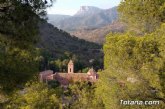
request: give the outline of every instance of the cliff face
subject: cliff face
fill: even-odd
[[[76,16],[82,16],[95,14],[104,10],[101,9],[96,7],[90,6],[81,6],[79,10],[75,15]]]

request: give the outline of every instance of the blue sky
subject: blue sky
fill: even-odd
[[[107,9],[118,5],[119,4],[121,0],[56,0],[56,2],[54,2],[53,7],[47,9],[48,14],[59,14],[72,15],[74,14],[79,10],[80,6],[95,6],[103,9]]]

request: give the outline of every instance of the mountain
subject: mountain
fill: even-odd
[[[70,18],[72,16],[67,15],[53,14],[49,14],[47,15],[48,19],[48,22],[52,24],[53,24],[62,20],[67,19],[65,18]]]
[[[51,18],[48,15],[49,21],[49,22],[51,21],[55,21],[50,23],[54,24],[53,25],[59,28],[69,32],[72,32],[76,30],[84,29],[88,29],[99,28],[108,24],[110,24],[114,22],[118,18],[117,7],[115,7],[108,9],[101,9],[96,7],[88,6],[82,6],[78,12],[73,16],[66,18],[63,19],[59,21],[55,20],[55,17]]]
[[[103,54],[101,50],[99,50],[103,47],[97,44],[80,39],[79,39],[76,37],[72,36],[68,33],[64,31],[57,28],[50,24],[45,21],[42,21],[39,26],[40,28],[40,40],[37,46],[42,50],[48,54],[50,55],[51,59],[61,59],[64,55],[66,53],[70,53],[75,55],[84,65],[88,66],[90,65],[89,60],[93,59],[102,64],[98,66],[102,66],[103,58]],[[47,54],[46,56],[48,56]]]
[[[101,9],[93,6],[81,6],[79,10],[74,16],[83,16],[92,15],[102,11]]]
[[[83,29],[77,30],[73,32],[70,33],[70,34],[75,36],[81,39],[87,40],[88,41],[97,43],[102,44],[104,43],[106,35],[111,32],[124,32],[126,27],[123,23],[117,21],[115,22],[114,22],[111,24],[104,26],[100,28],[94,29]]]

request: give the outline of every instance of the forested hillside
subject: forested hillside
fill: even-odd
[[[78,37],[72,36],[68,33],[53,26],[54,25],[49,24],[45,21],[44,21],[40,23],[40,35],[41,37],[39,42],[38,43],[38,47],[41,48],[41,51],[44,58],[45,64],[47,63],[46,61],[52,62],[56,60],[56,61],[58,60],[62,62],[63,61],[65,61],[64,69],[66,70],[68,60],[73,58],[74,61],[77,62],[78,66],[79,66],[76,71],[81,70],[85,69],[84,68],[93,66],[94,68],[99,69],[103,68],[103,59],[102,46],[94,43],[85,41],[85,40],[80,39],[76,38]],[[48,68],[50,67],[46,65],[45,67],[42,67],[42,71],[43,70],[48,67]],[[93,60],[92,64],[91,62],[90,64],[90,60]],[[60,70],[58,69],[60,68],[56,68],[56,71]],[[55,68],[54,69],[55,71]]]

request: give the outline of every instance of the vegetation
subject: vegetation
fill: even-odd
[[[112,108],[119,109],[163,109],[165,106],[165,84],[164,86],[165,80],[165,51],[164,53],[165,41],[164,43],[165,35],[164,31],[165,25],[163,24],[164,18],[164,5],[165,1],[163,0],[153,1],[155,0],[146,1],[148,0],[123,0],[119,6],[120,18],[129,26],[129,32],[121,34],[117,33],[113,34],[111,33],[107,35],[105,44],[104,45],[104,66],[105,70],[99,73],[100,78],[97,84],[96,95],[102,94],[102,97],[99,98],[102,99],[106,109]],[[159,101],[161,104],[153,105],[146,105],[144,104],[140,105],[136,104],[127,105],[121,104],[121,100],[140,101],[144,102],[147,101]]]
[[[68,90],[63,90],[61,87],[56,85],[56,87],[49,87],[48,85],[36,82],[29,82],[23,90],[16,92],[10,97],[8,101],[10,103],[6,103],[4,106],[5,109],[20,109],[24,108],[29,109],[70,109],[78,109],[76,108],[85,109],[103,109],[104,107],[103,103],[96,98],[95,95],[95,90],[94,92],[95,87],[91,83],[83,82],[79,82],[72,84],[71,83],[67,89]],[[53,82],[52,80],[51,84]]]
[[[60,95],[59,97],[60,92],[63,92],[58,88],[60,87],[56,87],[56,89],[48,89],[48,86],[44,84],[33,82],[32,83],[28,83],[24,90],[16,92],[12,97],[9,104],[6,106],[5,107],[5,108],[10,109],[41,109],[62,109],[62,105]]]
[[[52,1],[51,0],[50,5],[45,2],[46,1],[40,0],[32,0],[34,1],[28,0],[4,0],[0,1],[0,80],[1,78],[0,85],[0,90],[11,91],[13,91],[14,88],[27,82],[27,80],[32,79],[35,74],[38,70],[38,61],[37,57],[38,52],[33,45],[37,43],[38,38],[38,34],[39,30],[38,25],[39,17],[41,17],[44,15],[46,7],[50,6]]]
[[[37,54],[35,49],[28,50],[24,50],[17,48],[11,48],[7,46],[3,46],[1,49],[0,56],[0,90],[4,90],[5,92],[9,92],[14,90],[14,89],[19,87],[23,85],[29,80],[35,76],[38,71],[38,67]]]
[[[102,46],[97,44],[93,43],[83,40],[79,39],[76,37],[72,36],[68,33],[53,26],[44,21],[43,20],[40,24],[40,34],[41,38],[36,46],[41,49],[40,50],[42,57],[40,69],[41,71],[46,69],[50,69],[50,68],[55,71],[67,71],[66,67],[67,65],[68,60],[73,59],[75,63],[75,72],[77,72],[83,70],[84,68],[93,66],[96,70],[104,68],[103,67],[103,59]],[[90,60],[94,60],[93,61],[91,64]],[[58,62],[59,64],[57,65],[56,63]],[[61,62],[61,66],[60,64]]]
[[[42,45],[42,41],[45,41],[42,33],[40,29],[44,27],[45,24],[48,29],[50,25],[44,21],[40,19],[45,16],[45,9],[49,6],[51,6],[52,1],[50,2],[43,0],[32,0],[34,1],[26,0],[5,0],[0,2],[1,4],[0,11],[0,80],[0,108],[10,109],[17,108],[25,108],[29,109],[44,108],[48,109],[57,108],[57,109],[62,108],[63,103],[62,101],[62,97],[64,94],[64,92],[57,81],[50,81],[47,85],[36,82],[32,83],[28,82],[28,81],[37,79],[39,70],[44,68],[55,67],[55,69],[61,71],[66,68],[66,64],[71,58],[75,60],[76,65],[75,67],[77,71],[86,67],[87,59],[85,59],[86,55],[84,55],[85,51],[88,51],[87,55],[89,55],[88,59],[91,59],[92,49],[100,49],[101,46],[81,40],[75,37],[71,38],[69,34],[63,31],[53,27],[52,31],[58,32],[55,36],[59,35],[63,38],[59,39],[62,41],[57,40],[60,45],[56,45],[56,47],[49,45],[47,46],[48,43]],[[92,61],[91,65],[92,67],[92,63],[98,67],[96,59],[93,55],[95,61]],[[51,54],[55,51],[50,51],[53,49],[57,50],[56,55]],[[82,60],[86,63],[81,65],[81,60]],[[63,43],[67,43],[65,47]],[[72,88],[70,88],[71,94],[72,92]],[[76,90],[81,90],[80,88]],[[77,55],[79,56],[77,59]],[[45,48],[48,47],[49,49]]]
[[[165,17],[165,1],[163,0],[149,0],[151,1],[145,0],[122,0],[120,4],[118,9],[119,11],[119,15],[121,20],[128,24],[129,28],[129,30],[137,33],[138,34],[142,34],[149,33],[153,32],[157,27],[158,29],[163,21],[164,23]]]
[[[48,7],[50,2],[39,0],[2,0],[0,6],[0,108],[5,109],[75,109],[79,108],[82,109],[164,109],[165,105],[165,31],[164,16],[164,0],[153,1],[141,0],[123,0],[119,6],[120,16],[133,30],[122,34],[116,33],[111,33],[107,35],[105,43],[103,47],[104,55],[104,70],[99,72],[99,79],[96,83],[84,82],[77,82],[69,81],[71,82],[68,87],[61,87],[59,82],[55,80],[47,82],[48,84],[38,82],[38,70],[51,69],[61,72],[66,70],[66,65],[71,57],[75,62],[76,71],[82,70],[82,72],[86,72],[89,69],[86,65],[94,66],[95,68],[99,69],[101,65],[102,59],[97,59],[102,57],[103,55],[94,50],[102,48],[99,45],[80,40],[75,37],[70,38],[69,34],[63,31],[53,27],[41,19],[45,13],[44,10]],[[121,100],[155,101],[159,101],[159,104],[153,105],[125,105],[121,104]],[[45,38],[45,31],[43,31],[48,29],[49,36]]]
[[[106,42],[104,45],[104,62],[105,68],[106,70],[101,73],[100,74],[100,78],[98,84],[97,91],[98,95],[102,94],[104,104],[105,103],[105,108],[109,109],[109,107],[114,108],[120,108],[124,109],[131,108],[137,109],[142,108],[160,109],[163,108],[165,99],[164,100],[165,96],[164,89],[165,89],[164,84],[165,80],[164,76],[165,60],[164,47],[165,41],[164,43],[165,34],[163,35],[158,35],[163,32],[159,31],[151,34],[148,34],[143,37],[139,37],[133,36],[129,34],[109,34],[107,37]],[[160,105],[153,106],[138,105],[134,106],[128,105],[129,106],[119,105],[121,100],[137,100],[141,101],[157,100],[161,102]],[[112,100],[108,99],[112,97]]]
[[[87,40],[88,41],[97,43],[102,45],[105,41],[105,39],[106,35],[110,32],[117,33],[115,32],[119,33],[123,33],[125,31],[126,27],[124,24],[124,23],[117,21],[112,22],[114,23],[108,24],[107,25],[100,28],[86,29],[84,29],[76,30],[70,33],[81,39]]]
[[[104,105],[101,100],[97,99],[95,95],[95,85],[90,84],[92,83],[84,82],[77,82],[73,84],[70,84],[68,88],[65,92],[64,95],[65,95],[65,99],[66,99],[68,103],[65,104],[65,108],[68,109],[79,109],[77,108],[84,109],[104,109]]]

